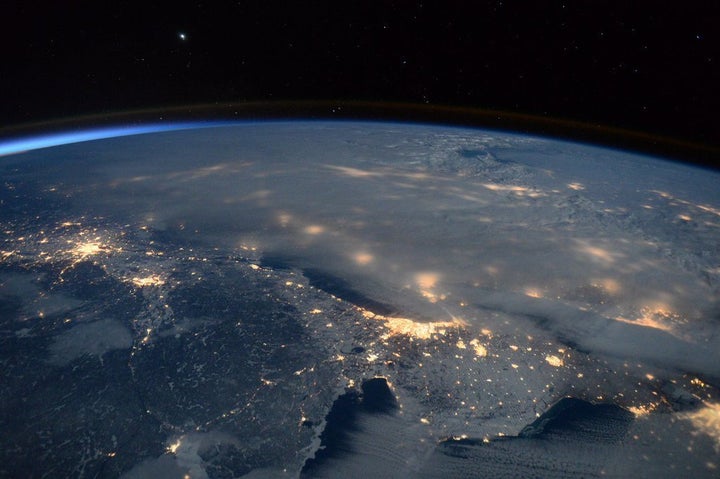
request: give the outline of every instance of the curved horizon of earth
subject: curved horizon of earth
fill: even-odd
[[[0,359],[3,371],[0,389],[0,476],[148,477],[346,477],[611,476],[717,476],[720,453],[720,173],[656,158],[580,144],[504,132],[431,125],[342,121],[281,121],[170,125],[82,132],[0,145],[3,184],[0,193]]]

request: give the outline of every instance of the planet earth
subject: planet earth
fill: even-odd
[[[194,478],[327,477],[447,478],[486,477],[719,477],[720,465],[720,172],[624,151],[516,133],[428,124],[296,120],[152,125],[51,135],[2,143],[0,202],[0,475],[6,477],[190,477]]]

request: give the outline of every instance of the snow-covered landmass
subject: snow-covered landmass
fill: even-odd
[[[0,263],[2,402],[1,474],[54,472],[78,476],[184,474],[200,477],[368,476],[369,471],[391,477],[514,476],[520,471],[558,477],[564,470],[587,475],[682,474],[712,477],[718,469],[720,358],[720,174],[662,160],[582,145],[488,131],[378,123],[276,122],[165,132],[68,145],[3,157]],[[381,414],[364,407],[363,385],[374,378],[383,378],[398,408]],[[347,393],[354,408],[352,427],[331,440],[331,411]],[[582,416],[542,436],[555,417],[552,406],[573,397]],[[601,431],[603,441],[576,431]]]

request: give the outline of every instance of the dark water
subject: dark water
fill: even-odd
[[[284,270],[299,269],[304,276],[309,280],[310,285],[374,313],[387,316],[396,313],[396,309],[391,306],[375,300],[367,296],[355,289],[345,280],[327,272],[316,268],[303,268],[296,266],[295,261],[291,258],[279,255],[265,255],[261,261],[261,266],[279,270]]]
[[[595,404],[576,398],[563,398],[535,421],[525,427],[518,436],[506,436],[491,438],[489,442],[481,438],[449,439],[441,441],[420,477],[424,479],[471,477],[537,477],[558,478],[581,477],[601,477],[605,462],[615,460],[618,444],[622,441],[634,419],[633,414],[618,406],[610,404]]]
[[[352,432],[361,432],[360,421],[363,415],[374,415],[393,414],[398,408],[397,401],[387,382],[384,378],[374,378],[363,382],[361,392],[352,389],[337,398],[326,418],[326,426],[320,438],[322,449],[316,452],[315,458],[307,460],[301,472],[301,477],[305,478],[314,477],[320,473],[326,465],[334,460],[341,459],[354,452],[352,441]]]
[[[464,454],[471,455],[467,447],[492,448],[493,442],[522,441],[534,440],[558,442],[570,441],[580,443],[603,444],[616,443],[622,440],[634,419],[634,415],[629,411],[619,406],[611,404],[594,404],[577,398],[567,397],[559,401],[536,420],[527,426],[516,436],[504,436],[500,438],[496,438],[488,444],[482,439],[469,438],[460,440],[450,439],[441,442],[440,446],[445,454],[457,456],[462,448]]]
[[[561,436],[571,437],[594,442],[617,442],[623,438],[634,418],[634,414],[621,407],[613,404],[595,404],[576,398],[567,397],[562,399],[536,420],[521,431],[518,437],[531,438],[549,438]]]

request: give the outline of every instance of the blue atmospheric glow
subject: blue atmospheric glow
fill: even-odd
[[[0,142],[0,156],[8,155],[33,150],[88,141],[151,133],[210,127],[226,125],[230,122],[196,122],[192,123],[151,124],[139,126],[116,127],[69,132],[30,137]]]

